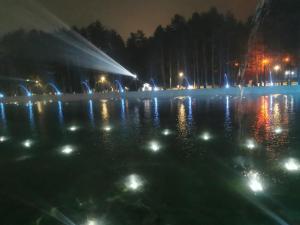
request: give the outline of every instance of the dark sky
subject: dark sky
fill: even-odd
[[[245,19],[254,12],[257,0],[35,0],[40,3],[48,10],[67,24],[81,26],[86,25],[98,19],[105,25],[118,31],[123,37],[127,37],[131,31],[135,31],[139,29],[143,30],[147,35],[152,34],[155,29],[159,24],[164,25],[168,24],[172,16],[176,13],[178,13],[188,18],[195,11],[201,12],[206,10],[215,5],[221,12],[231,11],[240,19]],[[28,15],[29,14],[17,9],[28,0],[0,0],[0,32],[2,33],[20,26],[29,26],[24,24]],[[31,24],[38,23],[39,19],[30,19]],[[22,1],[22,4],[18,4],[17,1]],[[13,15],[13,18],[8,17]]]

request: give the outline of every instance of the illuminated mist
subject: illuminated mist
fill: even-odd
[[[53,61],[67,62],[75,66],[87,69],[121,75],[129,76],[134,78],[137,77],[122,66],[75,31],[58,18],[52,13],[34,0],[11,0],[10,2],[11,9],[16,13],[13,15],[8,15],[7,18],[19,23],[21,28],[29,28],[28,27],[46,32],[62,44],[54,47],[59,49],[60,54],[54,55],[42,55],[46,60]],[[50,49],[46,42],[45,48]]]

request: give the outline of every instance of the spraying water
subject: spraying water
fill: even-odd
[[[31,97],[32,95],[32,94],[25,86],[20,84],[21,85],[17,85],[22,89],[20,90],[23,90],[26,95],[26,96]]]
[[[56,86],[52,83],[48,83],[48,85],[54,89],[56,95],[61,96],[59,95],[63,95],[62,94]]]
[[[229,88],[230,86],[228,77],[226,73],[224,75],[225,84],[225,88]]]
[[[91,94],[89,95],[93,94],[93,93],[90,87],[87,82],[88,81],[83,81],[82,84],[85,88],[88,94]]]
[[[72,29],[47,9],[34,0],[18,1],[12,1],[10,6],[15,15],[8,15],[8,16],[13,16],[12,20],[14,21],[19,20],[23,27],[32,27],[37,30],[41,30],[48,33],[53,37],[64,44],[61,46],[56,46],[63,48],[63,54],[58,55],[48,56],[50,61],[56,60],[57,61],[70,63],[75,66],[79,66],[88,69],[122,75],[129,76],[134,78],[137,76],[130,72],[106,54]]]
[[[125,92],[124,91],[124,90],[119,80],[115,80],[116,83],[119,91],[121,93]]]

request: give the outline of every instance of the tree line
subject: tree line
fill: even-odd
[[[111,79],[119,79],[127,86],[135,90],[142,83],[154,80],[157,85],[166,88],[172,88],[178,85],[186,85],[184,80],[197,87],[205,87],[210,86],[219,87],[224,85],[226,75],[231,85],[236,85],[242,83],[241,70],[243,65],[247,70],[247,79],[257,80],[262,70],[253,70],[253,68],[261,68],[258,58],[262,59],[268,56],[289,54],[293,60],[294,67],[298,68],[300,27],[300,3],[296,0],[273,0],[267,11],[267,15],[262,22],[257,32],[254,44],[249,47],[248,43],[249,35],[256,22],[250,18],[246,21],[240,21],[230,12],[223,14],[214,8],[202,13],[195,12],[188,19],[176,14],[171,20],[170,24],[164,27],[158,26],[153,34],[148,38],[141,30],[131,33],[126,41],[115,31],[107,28],[98,20],[83,28],[73,27],[72,30],[78,33],[132,72],[138,75],[139,81],[116,75],[110,75]],[[20,78],[55,82],[65,92],[81,91],[80,81],[88,79],[92,87],[96,87],[101,74],[98,70],[83,67],[81,63],[85,60],[81,53],[73,48],[59,37],[68,36],[70,31],[66,30],[51,31],[51,33],[37,30],[20,30],[4,35],[0,41],[0,84],[2,89],[11,91]],[[179,73],[184,74],[186,79],[179,78]],[[249,56],[245,66],[245,59]]]

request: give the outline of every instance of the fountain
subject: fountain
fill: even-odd
[[[159,89],[156,85],[154,79],[152,79],[154,78],[150,79],[150,83],[151,82],[153,87],[152,90],[154,91],[158,91]]]
[[[86,89],[86,91],[89,95],[93,94],[93,93],[90,87],[87,82],[88,81],[83,81],[82,84]]]
[[[225,84],[225,88],[227,88],[227,90],[230,86],[228,77],[226,73],[224,75]]]
[[[119,80],[115,80],[115,82],[117,85],[118,89],[120,93],[124,93],[124,90]]]
[[[52,83],[48,83],[48,85],[54,89],[55,93],[55,95],[59,96],[62,95],[62,94],[56,86]]]
[[[22,90],[23,90],[27,97],[31,97],[32,95],[32,94],[24,85],[20,84],[18,85],[21,89]]]

